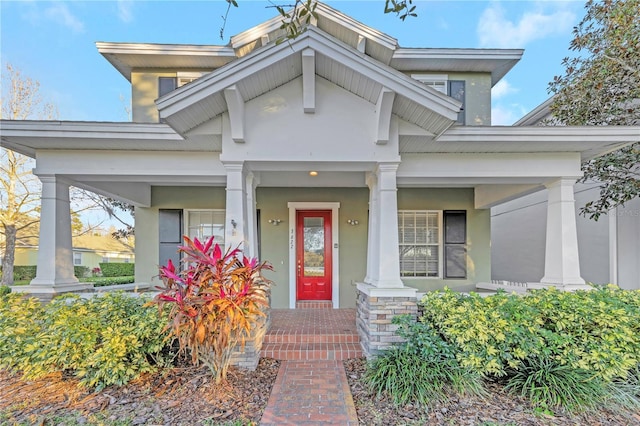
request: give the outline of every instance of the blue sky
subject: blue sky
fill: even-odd
[[[140,0],[78,1],[21,1],[1,0],[0,5],[0,50],[3,72],[6,63],[10,63],[24,74],[40,82],[43,98],[58,106],[60,120],[103,121],[127,121],[126,107],[130,98],[130,84],[98,53],[95,45],[96,41],[206,44],[226,44],[231,36],[271,18],[277,14],[269,2],[238,0],[239,8],[232,8],[227,21],[224,41],[219,35],[226,6],[225,1],[144,1]],[[418,17],[401,21],[392,15],[383,14],[384,1],[326,1],[329,5],[366,24],[397,38],[401,47],[502,48],[525,48],[524,57],[493,91],[493,124],[510,124],[548,98],[547,86],[554,76],[562,73],[561,60],[568,55],[572,29],[584,15],[584,1],[449,1],[416,1]]]

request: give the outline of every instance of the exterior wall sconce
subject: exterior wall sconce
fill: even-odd
[[[269,223],[275,226],[278,226],[282,221],[279,219],[269,219],[268,222]]]
[[[357,220],[352,219],[348,219],[347,222],[350,225],[355,226],[359,224],[359,221]]]

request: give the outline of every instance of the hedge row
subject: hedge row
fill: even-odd
[[[36,277],[37,269],[37,265],[14,265],[14,280],[17,281],[31,280]],[[89,272],[89,267],[76,265],[74,268],[74,275],[80,278],[88,276]],[[0,267],[0,274],[2,270]]]
[[[103,278],[104,277],[113,277],[130,276],[134,275],[135,263],[122,263],[114,262],[112,263],[99,263]]]

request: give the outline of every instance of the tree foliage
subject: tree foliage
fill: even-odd
[[[561,125],[640,125],[640,0],[588,0],[585,5],[586,13],[583,19],[574,29],[570,49],[577,55],[563,59],[564,75],[556,76],[548,88],[555,95],[551,110],[555,120]],[[585,163],[583,167],[584,175],[583,181],[594,180],[602,182],[600,198],[586,204],[581,213],[597,220],[601,214],[640,195],[640,144],[637,143]]]

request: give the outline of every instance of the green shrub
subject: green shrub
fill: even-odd
[[[10,293],[0,298],[0,368],[4,368],[12,370],[19,369],[23,365],[26,360],[25,353],[25,348],[37,344],[37,336],[42,330],[42,323],[44,315],[44,310],[42,305],[37,298],[24,298],[20,293]]]
[[[109,385],[121,385],[137,377],[142,373],[153,371],[157,365],[165,365],[171,357],[166,348],[167,344],[163,330],[167,315],[158,316],[157,308],[145,305],[149,299],[134,297],[121,293],[109,293],[101,297],[94,297],[85,300],[71,294],[57,298],[43,308],[35,299],[22,299],[11,295],[0,304],[0,336],[7,341],[17,341],[18,345],[0,345],[0,365],[22,371],[26,378],[34,378],[56,371],[66,371],[79,378],[81,384],[99,389]]]
[[[573,367],[567,364],[562,364],[552,359],[534,357],[527,360],[518,370],[514,370],[510,375],[505,389],[529,399],[534,406],[544,408],[563,408],[570,411],[580,411],[586,409],[596,408],[609,394],[605,381],[591,372],[583,369]]]
[[[135,263],[125,263],[113,262],[111,263],[99,263],[101,271],[103,277],[111,277],[130,276],[134,275]]]
[[[89,274],[89,268],[85,266],[75,265],[74,268],[74,273],[75,277],[79,278],[83,278],[88,276]]]
[[[0,297],[2,297],[12,292],[11,287],[6,285],[0,285]]]
[[[20,266],[14,266],[14,281],[30,280],[34,279],[36,275],[36,271],[37,267],[34,265],[24,265]]]
[[[608,382],[617,377],[626,378],[627,372],[640,362],[640,292],[619,290],[612,285],[590,291],[563,292],[553,289],[538,290],[524,297],[502,293],[484,298],[474,293],[468,296],[446,290],[427,294],[423,300],[424,310],[423,320],[431,325],[451,344],[457,348],[457,357],[463,366],[469,367],[483,374],[502,376],[509,370],[517,370],[535,358],[546,359],[578,369],[586,370]]]
[[[409,316],[398,316],[393,319],[394,323],[400,325],[397,333],[407,341],[403,345],[391,347],[369,363],[365,375],[365,380],[376,394],[388,394],[397,405],[404,405],[411,402],[425,405],[445,399],[448,391],[453,391],[461,394],[468,393],[483,394],[482,376],[468,368],[462,367],[456,359],[454,348],[445,341],[427,324],[413,321]]]
[[[134,283],[135,281],[134,276],[122,276],[120,277],[92,277],[86,280],[93,283],[94,287],[117,285]]]

